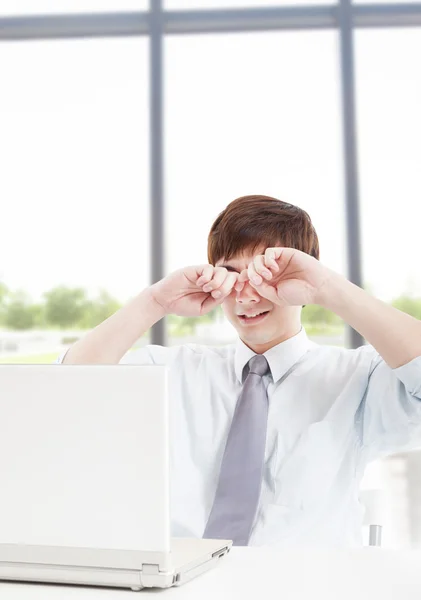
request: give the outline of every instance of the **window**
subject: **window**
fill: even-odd
[[[17,330],[34,329],[45,331],[51,327],[63,329],[89,327],[115,305],[112,300],[123,303],[149,284],[149,202],[147,40],[143,39],[10,43],[2,43],[0,115],[0,160],[2,167],[0,194],[2,199],[0,247],[0,282],[9,292],[0,298],[3,326]],[[76,320],[65,314],[67,302],[61,297],[62,315],[52,322],[45,310],[44,293],[61,286],[84,290],[74,297],[80,305],[87,299],[97,303],[96,308],[87,300],[86,311],[79,312]],[[57,331],[39,342],[42,352],[55,352],[63,339],[71,337]],[[33,335],[25,334],[25,343],[16,349],[10,339],[8,355],[33,353]],[[2,333],[2,348],[8,344]]]
[[[364,273],[367,286],[378,297],[386,301],[391,301],[404,294],[421,298],[421,277],[419,265],[419,236],[421,181],[419,170],[421,162],[421,117],[419,109],[421,102],[421,73],[418,67],[418,58],[421,52],[421,30],[365,30],[356,32],[356,80],[360,175],[362,239]]]
[[[310,214],[319,237],[322,261],[339,272],[345,273],[345,239],[340,102],[337,62],[336,32],[313,32],[309,33],[275,33],[229,34],[221,36],[167,37],[165,48],[166,74],[165,106],[167,194],[167,272],[186,265],[207,262],[206,243],[210,226],[221,210],[235,197],[253,193],[271,195],[300,206]],[[231,326],[217,320],[213,327],[204,323],[196,328],[195,339],[219,343],[234,339],[235,333]],[[332,336],[323,333],[323,343],[344,344],[343,322],[337,322],[328,328]]]

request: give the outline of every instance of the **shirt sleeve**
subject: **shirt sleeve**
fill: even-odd
[[[371,364],[367,387],[359,411],[358,417],[364,450],[369,461],[384,457],[391,454],[421,448],[421,356],[415,358],[409,362],[393,370],[377,352]]]
[[[123,356],[118,364],[156,365],[165,365],[172,361],[178,349],[177,346],[171,349],[163,346],[155,345],[148,345],[143,348],[131,349]],[[62,364],[69,349],[68,348],[62,352],[52,364]]]
[[[120,364],[152,365],[166,365],[168,361],[169,348],[156,345],[146,345],[145,347],[130,350],[123,356],[119,363]]]
[[[67,349],[60,353],[56,360],[54,362],[53,360],[53,364],[62,364],[67,353],[69,349],[68,347]]]

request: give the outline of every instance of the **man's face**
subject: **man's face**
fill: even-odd
[[[237,331],[241,340],[256,353],[263,353],[272,347],[297,334],[301,328],[301,307],[294,306],[284,307],[274,304],[267,299],[260,296],[247,279],[242,291],[238,292],[234,289],[221,305],[227,318]],[[246,269],[256,255],[264,254],[266,247],[261,247],[253,254],[245,252],[227,261],[219,260],[215,265],[225,267],[229,271],[241,272]]]

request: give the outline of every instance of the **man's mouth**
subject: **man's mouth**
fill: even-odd
[[[258,323],[264,320],[267,315],[268,315],[269,311],[260,311],[258,312],[249,313],[246,315],[238,315],[239,320],[244,324],[245,324],[249,325]]]

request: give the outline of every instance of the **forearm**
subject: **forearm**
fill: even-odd
[[[63,361],[66,364],[117,364],[124,355],[143,334],[165,315],[165,311],[153,298],[150,288],[147,288],[118,311],[85,335],[70,347]]]
[[[334,271],[322,289],[317,303],[334,312],[363,336],[377,351],[391,368],[397,368],[407,363],[421,355],[421,321],[381,301],[335,272]]]

